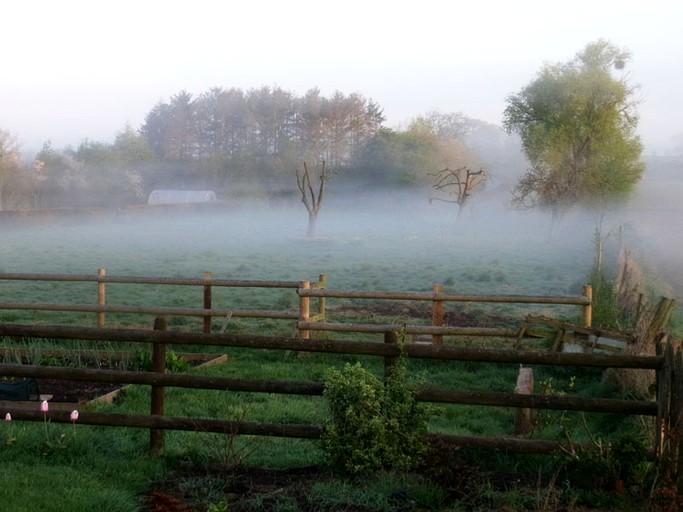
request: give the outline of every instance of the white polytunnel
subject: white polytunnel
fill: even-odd
[[[151,192],[148,199],[148,205],[176,204],[201,203],[213,202],[217,200],[215,193],[211,190],[185,190],[163,189],[158,189]]]

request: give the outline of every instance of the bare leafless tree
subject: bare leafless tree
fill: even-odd
[[[324,196],[326,182],[330,179],[332,175],[325,167],[325,162],[323,159],[321,170],[318,176],[320,182],[317,191],[313,188],[309,171],[306,162],[303,163],[303,174],[296,170],[297,183],[301,196],[301,200],[309,213],[307,236],[311,238],[315,236],[317,220]]]
[[[436,183],[432,186],[435,190],[446,193],[447,197],[430,197],[430,203],[435,200],[447,202],[453,202],[457,204],[459,208],[458,213],[460,213],[463,207],[475,189],[485,182],[487,178],[486,172],[482,169],[478,171],[471,171],[467,166],[463,166],[456,169],[451,169],[447,167],[435,173],[429,173],[436,178]]]

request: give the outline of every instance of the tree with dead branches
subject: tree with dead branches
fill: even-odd
[[[645,167],[641,159],[642,145],[637,130],[638,124],[636,86],[630,82],[630,75],[623,70],[631,58],[631,53],[602,39],[589,44],[570,61],[565,63],[545,64],[535,78],[517,94],[508,97],[503,122],[506,131],[519,133],[530,166],[513,190],[513,205],[524,208],[543,208],[552,212],[551,229],[562,215],[577,205],[599,207],[627,199],[642,177]]]
[[[430,176],[434,176],[436,181],[433,187],[437,191],[445,193],[447,197],[430,197],[430,203],[435,200],[447,202],[452,202],[458,204],[458,215],[476,188],[480,186],[487,180],[487,173],[482,169],[476,172],[471,170],[465,165],[456,169],[451,169],[447,167],[435,173],[430,173]]]
[[[308,224],[307,237],[315,237],[317,220],[324,196],[326,182],[333,176],[325,167],[325,162],[323,159],[321,171],[318,177],[320,182],[316,193],[311,181],[311,177],[306,162],[303,162],[303,173],[296,171],[298,189],[299,189],[301,200],[308,212]]]

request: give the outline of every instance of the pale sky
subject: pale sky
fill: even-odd
[[[128,121],[137,130],[155,104],[185,89],[196,96],[215,86],[249,89],[267,85],[280,87],[299,95],[316,86],[327,96],[338,90],[347,94],[357,92],[382,105],[389,127],[397,127],[428,111],[455,112],[500,125],[506,98],[530,82],[544,63],[566,62],[589,43],[601,38],[632,51],[633,59],[629,67],[632,82],[639,84],[640,133],[648,151],[667,151],[674,135],[683,134],[683,3],[678,0],[576,0],[563,2],[491,0],[358,1],[326,2],[320,0],[166,1],[138,0],[9,0],[3,5],[0,41],[2,49],[0,91],[0,128],[17,136],[25,151],[38,150],[48,138],[56,149],[88,140],[111,142]]]

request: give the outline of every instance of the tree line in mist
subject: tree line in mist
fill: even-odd
[[[556,218],[577,205],[598,208],[626,199],[635,189],[644,172],[635,90],[626,68],[632,54],[602,39],[589,44],[568,62],[544,65],[536,78],[518,92],[508,97],[503,119],[506,131],[458,113],[431,112],[412,119],[404,129],[387,128],[381,105],[356,93],[347,95],[339,92],[325,98],[316,87],[300,96],[274,86],[248,90],[213,88],[195,97],[183,90],[153,107],[140,128],[125,127],[111,144],[85,141],[76,148],[56,150],[47,142],[30,165],[23,163],[15,140],[6,132],[0,132],[0,200],[3,208],[36,208],[66,206],[115,206],[142,203],[153,188],[210,189],[223,198],[247,193],[264,197],[272,194],[305,198],[313,187],[297,173],[306,163],[309,169],[320,168],[348,185],[369,190],[391,187],[430,187],[450,195],[460,206],[489,177],[504,184],[517,179],[508,189],[518,207],[546,209]],[[527,160],[520,159],[520,148]]]
[[[496,126],[456,113],[431,112],[410,120],[405,128],[393,129],[386,126],[382,108],[379,104],[358,94],[335,93],[325,98],[316,87],[299,96],[275,86],[248,90],[213,88],[195,97],[184,90],[152,107],[140,128],[124,127],[110,144],[86,139],[76,147],[54,148],[48,140],[31,161],[21,154],[16,139],[8,132],[0,130],[0,202],[3,209],[49,208],[65,206],[115,206],[144,203],[152,190],[160,188],[213,189],[220,198],[229,198],[237,190],[258,196],[296,192],[296,172],[306,162],[313,170],[324,162],[336,180],[366,188],[425,186],[430,182],[430,175],[445,167],[493,167],[520,161],[518,143]]]

